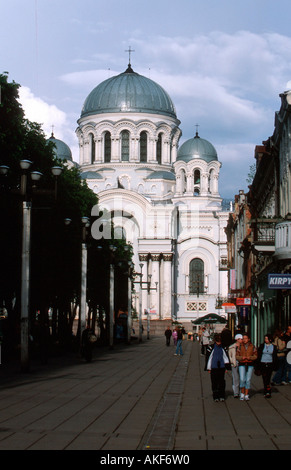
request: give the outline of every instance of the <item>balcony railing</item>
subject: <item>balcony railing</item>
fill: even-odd
[[[275,228],[277,223],[277,219],[256,219],[252,221],[253,233],[253,244],[255,249],[260,252],[274,252],[275,248]]]
[[[291,260],[291,221],[282,221],[276,225],[275,234],[275,250],[274,257],[278,260]]]

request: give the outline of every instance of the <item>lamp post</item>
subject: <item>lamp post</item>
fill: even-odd
[[[82,227],[82,235],[81,258],[81,283],[80,316],[80,341],[82,341],[82,334],[86,327],[86,315],[87,279],[87,228],[90,224],[88,217],[81,217]]]
[[[137,281],[133,281],[138,284],[139,284],[139,342],[142,342],[142,290],[147,290],[148,295],[147,296],[147,304],[148,302],[147,311],[147,339],[149,339],[149,330],[150,332],[149,323],[149,301],[150,291],[153,290],[157,291],[158,282],[155,283],[156,287],[151,288],[151,275],[148,274],[147,279],[147,281],[142,281],[142,275],[143,277],[142,271],[143,265],[144,264],[140,263],[140,273],[136,272],[133,272],[133,276],[139,276],[141,280]],[[144,288],[143,285],[147,285]]]
[[[147,289],[147,311],[147,339],[149,339],[150,327],[150,291],[152,290],[157,291],[158,283],[159,282],[155,282],[156,286],[157,287],[151,287],[151,281],[152,275],[150,274],[148,274]]]
[[[131,261],[127,263],[129,267],[128,270],[128,307],[127,326],[127,341],[129,345],[131,339],[132,321],[132,278],[134,264]]]
[[[81,219],[82,231],[81,254],[81,269],[80,292],[80,299],[79,322],[80,346],[82,346],[82,335],[86,327],[87,300],[87,269],[88,261],[87,238],[87,229],[90,225],[90,221],[88,217],[84,216]],[[67,226],[71,225],[72,219],[70,218],[65,218],[63,223]]]
[[[22,205],[22,246],[21,281],[21,323],[20,327],[21,341],[21,369],[24,373],[29,370],[29,330],[30,286],[30,262],[31,240],[31,217],[32,203],[27,201],[27,170],[31,167],[32,162],[28,160],[20,160],[20,166],[22,170],[20,191],[23,198]]]
[[[111,349],[113,349],[114,339],[114,254],[117,248],[113,245],[110,245],[109,248],[111,253],[110,260],[110,290],[109,317],[109,345]]]

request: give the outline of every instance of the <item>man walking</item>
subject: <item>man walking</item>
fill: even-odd
[[[214,344],[207,347],[206,354],[205,370],[210,371],[212,391],[213,395],[213,400],[216,402],[225,400],[225,371],[231,368],[229,357],[226,349],[222,346],[220,334],[215,334],[214,339]]]
[[[165,332],[166,340],[166,345],[168,346],[170,345],[170,341],[172,334],[172,332],[169,326],[168,326]]]

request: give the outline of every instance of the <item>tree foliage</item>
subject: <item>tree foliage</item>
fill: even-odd
[[[21,237],[22,233],[21,200],[19,193],[21,173],[19,162],[25,158],[33,162],[30,169],[42,172],[41,184],[36,188],[29,183],[27,196],[32,202],[31,263],[30,303],[31,309],[31,329],[39,320],[43,323],[47,321],[50,308],[53,313],[51,321],[53,333],[59,342],[65,342],[72,334],[72,306],[78,306],[80,291],[80,272],[82,232],[81,216],[90,217],[92,207],[98,202],[98,198],[81,178],[77,167],[70,168],[62,161],[55,159],[53,144],[47,140],[39,124],[27,120],[18,99],[19,85],[14,82],[9,83],[7,73],[0,74],[1,99],[0,108],[0,164],[9,166],[8,174],[1,178],[0,221],[1,225],[0,238],[1,269],[0,274],[0,307],[5,306],[9,313],[8,317],[9,333],[7,337],[10,344],[19,340],[21,265]],[[104,310],[108,310],[109,240],[96,241],[92,238],[88,229],[88,301],[94,310],[101,305]],[[50,170],[55,165],[62,166],[63,170],[57,182],[57,200],[54,191],[55,180]],[[124,257],[123,249],[126,241],[117,242],[120,259]],[[64,222],[64,218],[71,218],[71,223],[67,226]],[[124,304],[124,293],[117,302]],[[120,282],[124,284],[125,275]]]

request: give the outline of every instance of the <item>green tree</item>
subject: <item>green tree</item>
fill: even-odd
[[[249,185],[251,185],[253,181],[254,177],[256,173],[256,164],[252,164],[251,166],[250,164],[248,175],[246,180]]]
[[[8,76],[5,72],[0,77],[1,96],[0,111],[0,165],[10,166],[7,176],[1,179],[0,219],[1,223],[0,243],[1,257],[0,286],[0,307],[4,305],[8,311],[8,344],[19,342],[17,335],[19,330],[21,266],[21,237],[22,231],[21,208],[21,198],[19,192],[21,173],[19,162],[23,159],[28,159],[33,162],[31,170],[42,171],[43,175],[38,191],[29,186],[28,197],[33,197],[32,223],[31,280],[31,326],[33,330],[36,319],[46,322],[48,309],[53,306],[58,313],[58,340],[64,340],[64,331],[70,323],[70,303],[77,298],[80,285],[80,272],[81,216],[90,214],[92,206],[97,203],[98,199],[81,178],[76,168],[69,169],[61,162],[55,159],[52,142],[48,142],[39,124],[25,119],[23,110],[18,101],[18,93],[19,85],[14,82],[9,83]],[[64,167],[58,182],[58,198],[56,202],[53,189],[55,182],[50,170],[55,164]],[[73,221],[71,233],[66,232],[64,217],[71,217]]]
[[[31,314],[31,331],[35,338],[39,337],[39,330],[48,320],[48,311],[52,312],[51,324],[53,342],[66,347],[71,340],[74,315],[79,303],[81,279],[81,247],[82,237],[81,216],[90,216],[92,207],[98,203],[98,198],[88,187],[85,181],[80,178],[79,170],[74,167],[69,169],[64,162],[56,160],[53,150],[53,144],[47,140],[39,124],[28,121],[18,100],[19,85],[13,81],[9,84],[7,72],[0,76],[1,97],[0,110],[0,164],[9,166],[9,172],[0,182],[0,221],[1,225],[0,238],[0,307],[5,305],[9,313],[6,325],[6,337],[8,345],[17,344],[19,340],[21,266],[21,237],[22,233],[21,202],[19,191],[21,174],[19,162],[23,159],[28,159],[33,162],[31,169],[42,172],[43,176],[38,188],[29,187],[28,197],[32,197],[31,266],[30,300]],[[98,309],[108,315],[109,307],[109,244],[115,244],[117,248],[115,258],[119,265],[116,269],[117,286],[115,308],[125,308],[127,299],[127,278],[128,262],[132,256],[132,250],[125,251],[125,240],[94,240],[88,229],[88,300],[93,320]],[[55,182],[50,170],[55,165],[62,166],[63,170],[58,180],[57,201],[53,190]],[[67,217],[72,221],[67,227],[64,222]]]

